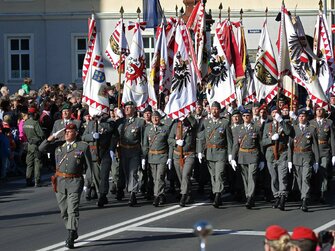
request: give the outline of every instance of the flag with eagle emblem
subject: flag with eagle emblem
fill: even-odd
[[[89,105],[89,112],[90,116],[101,115],[104,113],[108,114],[109,108],[109,102],[106,82],[105,77],[104,66],[102,54],[100,48],[99,38],[97,35],[96,22],[93,14],[92,17],[89,21],[88,43],[88,47],[86,53],[83,64],[82,73],[83,89],[83,93],[82,100]]]
[[[175,36],[175,41],[174,52],[175,54],[173,64],[173,70],[171,92],[170,96],[164,111],[169,117],[175,119],[180,118],[185,116],[193,110],[195,106],[196,100],[196,76],[193,63],[189,54],[193,42],[188,39],[187,29],[185,24],[182,19],[179,19],[176,27]]]

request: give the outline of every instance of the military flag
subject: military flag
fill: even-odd
[[[179,19],[177,24],[175,33],[174,52],[173,70],[171,92],[168,102],[165,107],[164,112],[170,117],[174,119],[180,118],[185,116],[193,110],[195,106],[196,98],[196,79],[194,65],[191,58],[190,53],[192,45],[187,33],[187,29],[185,24],[182,19]]]
[[[160,24],[162,19],[163,13],[159,0],[143,0],[143,19],[146,23],[146,28],[155,28]]]
[[[100,115],[104,113],[108,113],[109,109],[109,102],[105,77],[104,66],[102,54],[100,49],[100,45],[99,38],[97,35],[96,22],[93,15],[89,20],[88,25],[88,46],[84,60],[83,65],[82,71],[83,91],[83,95],[82,100],[89,105],[89,113],[91,116]]]
[[[114,69],[117,69],[121,64],[121,68],[122,72],[124,72],[125,60],[128,54],[129,54],[129,50],[128,45],[125,34],[125,29],[122,17],[117,23],[113,32],[111,35],[106,48],[105,53],[106,55],[109,59]]]

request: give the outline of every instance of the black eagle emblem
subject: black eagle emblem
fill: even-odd
[[[174,67],[174,75],[172,81],[172,86],[171,88],[173,92],[177,88],[180,93],[183,87],[187,87],[187,83],[190,82],[190,78],[191,76],[190,71],[188,65],[188,61],[183,61],[181,58],[180,52],[178,52],[176,56],[177,60]]]
[[[228,78],[227,72],[228,70],[223,56],[218,56],[217,48],[213,46],[212,50],[211,57],[209,61],[209,66],[208,85],[208,90],[210,90],[213,86],[217,87],[220,81],[224,81]]]

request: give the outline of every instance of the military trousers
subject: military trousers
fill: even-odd
[[[287,186],[288,188],[288,176],[287,157],[287,153],[283,153],[285,154],[281,154],[278,160],[274,160],[274,159],[267,160],[267,164],[268,168],[271,178],[271,189],[274,197],[277,198],[283,196],[287,197],[288,193]]]
[[[156,197],[164,194],[165,184],[166,167],[166,163],[154,164],[149,163],[151,172],[152,173],[154,188],[154,196]]]
[[[294,165],[295,169],[294,170],[294,175],[298,185],[301,195],[301,199],[308,199],[310,196],[310,184],[312,173],[312,163],[311,163],[304,161],[302,165]]]
[[[123,171],[121,174],[119,166],[120,167],[119,161],[120,160],[116,159],[111,163],[111,173],[112,181],[116,186],[119,189],[124,189],[124,178]]]
[[[191,192],[191,179],[192,171],[195,159],[195,155],[193,154],[192,154],[183,159],[185,160],[184,163],[183,167],[180,166],[179,158],[174,158],[174,164],[177,176],[179,181],[181,185],[181,189],[180,194],[190,194]]]
[[[240,164],[242,177],[244,186],[245,194],[247,198],[251,198],[254,197],[256,184],[256,178],[258,166],[257,162],[252,164]]]
[[[331,156],[329,153],[329,156],[322,157],[320,158],[319,169],[317,173],[318,180],[320,185],[320,191],[322,192],[326,192],[328,189],[329,169],[331,169]]]
[[[68,193],[66,189],[65,191],[66,193],[57,192],[56,195],[57,201],[61,212],[61,216],[64,221],[66,229],[71,230],[77,230],[79,225],[79,208],[81,192],[79,193]]]
[[[123,171],[125,175],[125,181],[126,187],[128,192],[132,192],[137,193],[139,189],[139,185],[138,178],[139,180],[138,171],[140,170],[141,164],[141,157],[139,154],[135,154],[131,156],[128,155],[124,156],[122,154],[120,161],[120,166]]]
[[[40,180],[40,172],[42,165],[41,158],[41,154],[38,149],[38,146],[34,144],[28,144],[27,150],[26,161],[27,166],[26,169],[26,177],[27,179],[31,179],[32,177],[32,172],[34,172],[34,175],[35,181],[39,182]]]
[[[211,178],[212,190],[213,194],[218,193],[222,193],[224,189],[224,182],[223,177],[224,179],[224,174],[227,162],[225,160],[221,160],[219,161],[207,161],[207,165]]]

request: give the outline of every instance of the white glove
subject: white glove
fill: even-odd
[[[142,170],[145,170],[146,160],[144,159],[142,159],[141,164]]]
[[[123,118],[124,116],[122,112],[119,108],[115,108],[115,114],[118,116],[116,117]]]
[[[172,164],[172,160],[170,159],[168,159],[166,163],[166,165],[167,165],[169,170],[171,170]]]
[[[335,166],[335,156],[333,156],[332,159],[332,165]]]
[[[228,162],[231,163],[232,159],[232,155],[230,153],[228,156]]]
[[[260,162],[258,166],[261,172],[263,170],[265,166],[265,162],[261,161],[263,162]]]
[[[290,174],[291,172],[291,171],[293,167],[293,166],[292,162],[288,162],[288,170]]]
[[[58,138],[60,137],[62,133],[65,129],[65,128],[62,129],[52,134],[53,137]]]
[[[231,160],[231,162],[230,163],[234,171],[236,171],[237,165],[237,164],[235,160]]]
[[[319,168],[319,164],[318,163],[314,163],[313,166],[313,170],[314,168],[315,173],[317,173]]]
[[[290,111],[289,113],[290,119],[291,117],[294,121],[297,117],[293,111]]]
[[[110,156],[113,163],[115,160],[115,154],[111,149],[110,152]]]
[[[233,108],[229,106],[227,108],[227,112],[230,114],[232,114],[233,110]]]
[[[179,146],[183,146],[184,142],[184,140],[180,139],[178,140],[176,140],[176,144]]]
[[[202,163],[203,154],[202,153],[198,153],[198,157],[197,155],[199,162],[200,163]]]
[[[279,138],[279,134],[278,133],[274,133],[271,138],[273,141],[277,141]]]
[[[280,114],[276,113],[275,116],[276,121],[279,123],[283,121],[283,120]]]
[[[93,134],[92,132],[92,135],[95,140],[99,139],[99,135],[100,136],[98,132],[94,132]]]

